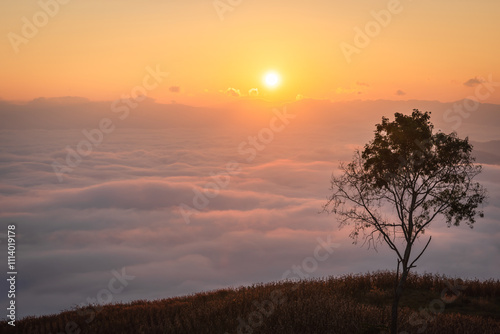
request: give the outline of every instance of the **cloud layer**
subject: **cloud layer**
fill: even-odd
[[[212,289],[281,279],[284,272],[313,254],[319,238],[340,244],[333,254],[308,276],[321,276],[395,268],[395,257],[382,245],[377,252],[350,243],[348,227],[339,231],[334,217],[319,213],[329,193],[329,179],[340,161],[350,160],[354,150],[371,139],[375,123],[397,111],[408,113],[414,108],[431,110],[436,127],[448,132],[453,124],[445,114],[453,105],[422,101],[329,103],[325,101],[301,100],[278,110],[280,116],[265,104],[239,105],[213,110],[183,106],[163,106],[147,101],[122,123],[109,109],[109,103],[96,103],[80,99],[66,99],[62,101],[37,100],[25,106],[1,102],[0,115],[4,121],[0,127],[0,204],[0,218],[3,234],[8,223],[16,223],[18,231],[19,301],[21,316],[56,312],[96,297],[114,275],[110,272],[125,267],[127,274],[136,276],[122,293],[113,296],[113,301],[146,298],[161,298]],[[416,269],[466,277],[499,278],[495,260],[500,254],[500,202],[500,172],[497,128],[499,106],[481,105],[480,112],[462,120],[458,133],[476,142],[478,160],[486,165],[480,179],[488,189],[491,202],[473,230],[463,227],[449,228],[437,221],[429,231],[433,241]],[[65,162],[68,146],[74,148],[84,139],[82,129],[92,129],[104,116],[112,119],[117,127],[60,182],[53,171],[53,161]],[[194,209],[187,225],[180,209],[183,204]],[[251,161],[241,151],[242,143],[257,152]],[[228,173],[228,163],[237,163],[239,167],[236,173]],[[194,204],[202,197],[209,201],[197,209]],[[7,301],[2,294],[0,304]],[[295,117],[283,118],[286,113]]]

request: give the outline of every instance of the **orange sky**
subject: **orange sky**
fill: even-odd
[[[243,96],[248,95],[250,89],[257,88],[260,97],[270,100],[294,100],[298,96],[334,100],[369,99],[413,99],[449,101],[475,96],[482,102],[500,103],[500,84],[480,88],[482,80],[500,81],[500,35],[500,2],[485,0],[468,1],[446,0],[439,1],[423,0],[356,1],[352,3],[328,0],[306,1],[223,0],[185,1],[133,0],[86,1],[52,0],[31,1],[0,2],[0,28],[4,37],[0,45],[0,98],[7,100],[30,100],[37,97],[82,96],[96,100],[114,100],[141,84],[148,73],[144,68],[157,66],[170,74],[156,88],[147,92],[149,96],[167,104],[171,101],[195,105],[220,103],[237,98],[226,93],[228,88],[233,88]],[[281,74],[281,85],[273,90],[264,86],[262,78],[269,69]],[[368,28],[368,41],[356,35]],[[37,31],[30,30],[29,25],[38,23]],[[346,47],[357,52],[345,56]],[[380,23],[375,20],[375,12],[380,16]],[[44,13],[40,3],[47,4]]]

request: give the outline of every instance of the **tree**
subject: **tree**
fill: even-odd
[[[355,244],[360,236],[374,248],[379,243],[386,243],[397,255],[396,279],[391,318],[391,333],[397,333],[397,322],[398,306],[408,274],[425,251],[431,240],[431,236],[421,251],[416,256],[411,253],[415,242],[436,218],[443,217],[449,227],[464,222],[472,228],[477,214],[483,218],[483,212],[478,208],[486,198],[486,191],[481,185],[473,180],[481,171],[481,166],[476,164],[468,138],[459,139],[456,133],[446,134],[440,132],[434,133],[430,118],[430,112],[423,113],[415,108],[410,116],[396,112],[394,121],[390,122],[388,118],[383,117],[381,123],[377,124],[374,139],[365,146],[363,151],[356,150],[352,163],[340,165],[341,176],[332,176],[331,183],[332,193],[324,207],[325,211],[336,214],[341,226],[352,225],[350,236]]]

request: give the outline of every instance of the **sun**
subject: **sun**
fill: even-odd
[[[268,88],[275,88],[278,86],[279,86],[281,80],[280,75],[276,72],[272,71],[267,73],[266,73],[263,80],[265,84]]]

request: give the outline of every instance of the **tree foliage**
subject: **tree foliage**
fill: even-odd
[[[448,225],[458,225],[463,221],[472,228],[477,215],[483,216],[483,212],[478,209],[485,198],[485,191],[481,185],[472,179],[481,172],[481,166],[476,164],[468,138],[461,139],[455,134],[433,133],[433,126],[430,122],[430,113],[414,110],[410,117],[396,112],[395,121],[391,122],[383,116],[381,124],[377,124],[374,139],[364,147],[362,152],[357,151],[352,162],[346,165],[341,163],[342,175],[331,179],[333,193],[325,206],[327,210],[337,214],[344,224],[355,223],[352,235],[356,240],[362,230],[365,237],[371,238],[375,234],[393,246],[390,236],[401,236],[413,242],[438,215],[443,215]],[[390,207],[395,210],[397,220],[382,213]]]

